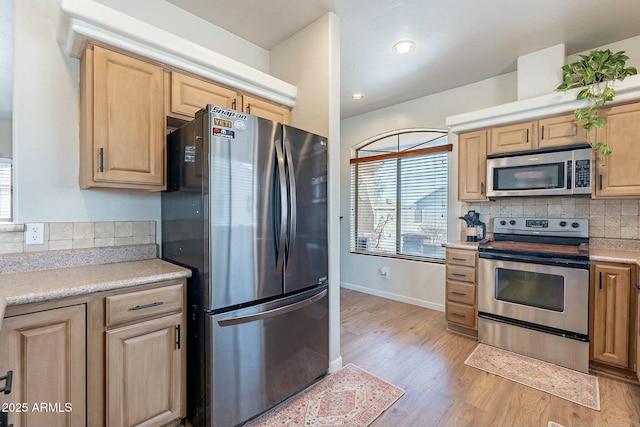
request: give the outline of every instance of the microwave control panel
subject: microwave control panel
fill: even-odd
[[[591,160],[575,160],[574,169],[575,167],[575,179],[574,188],[591,188]]]

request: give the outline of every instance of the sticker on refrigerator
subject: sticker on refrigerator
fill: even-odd
[[[232,128],[232,123],[230,120],[226,120],[218,118],[214,118],[214,124],[217,126],[229,128]]]
[[[236,121],[235,121],[234,125],[236,129],[242,131],[246,130],[246,124],[244,121],[238,120]]]
[[[187,163],[193,163],[195,162],[196,152],[196,147],[194,146],[185,146],[184,158],[184,162]]]
[[[231,130],[227,129],[217,128],[219,127],[213,127],[213,136],[222,137],[230,139],[234,139],[235,137],[235,132]]]

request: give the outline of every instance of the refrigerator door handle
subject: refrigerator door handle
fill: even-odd
[[[268,318],[276,317],[290,312],[295,311],[310,305],[323,298],[327,295],[327,289],[323,290],[323,291],[304,300],[296,302],[292,304],[266,311],[250,315],[231,318],[227,319],[219,320],[218,323],[221,327],[232,326],[251,322]]]
[[[297,230],[297,205],[295,173],[295,170],[291,153],[291,148],[288,140],[285,136],[284,141],[284,152],[286,157],[286,161],[289,192],[288,191],[290,215],[289,227],[287,235],[286,260],[286,274],[290,274],[292,269]]]
[[[286,241],[287,233],[286,229],[288,221],[287,196],[287,188],[285,166],[285,160],[280,140],[276,140],[274,145],[275,145],[279,191],[279,202],[280,226],[278,230],[278,234],[276,248],[276,273],[281,275],[284,262]],[[274,222],[278,220],[275,217]]]

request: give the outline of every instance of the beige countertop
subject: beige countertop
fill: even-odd
[[[148,259],[144,260],[81,266],[37,271],[0,274],[0,322],[4,313],[4,305],[18,305],[92,293],[97,292],[129,287],[167,280],[191,277],[190,270],[159,259]]]
[[[589,257],[591,261],[615,262],[620,263],[626,263],[635,264],[640,266],[640,252],[634,251],[621,250],[607,249],[596,249],[590,248],[589,253]]]
[[[459,249],[478,250],[479,243],[477,242],[468,242],[463,240],[459,240],[457,241],[453,241],[445,243],[441,245],[446,248]]]

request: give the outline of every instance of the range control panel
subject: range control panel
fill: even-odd
[[[552,236],[561,236],[580,237],[589,238],[589,220],[584,218],[521,218],[497,217],[493,219],[493,232],[503,234],[539,235]]]

